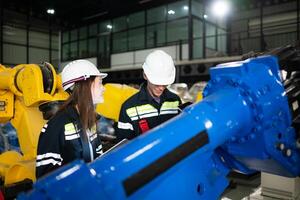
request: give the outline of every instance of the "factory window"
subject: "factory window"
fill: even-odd
[[[59,65],[59,51],[57,51],[53,50],[52,52],[51,50],[51,64],[57,69]]]
[[[93,36],[97,35],[98,31],[97,28],[98,30],[97,24],[93,24],[89,26],[89,36]]]
[[[75,29],[71,31],[70,36],[70,41],[74,41],[78,39],[78,29]]]
[[[147,23],[150,24],[154,23],[161,22],[165,21],[166,15],[166,6],[160,6],[162,7],[152,8],[154,9],[149,9],[147,12]]]
[[[96,56],[97,52],[97,39],[95,38],[91,38],[93,39],[89,39],[89,56]]]
[[[128,39],[129,50],[132,50],[145,48],[144,43],[145,42],[144,39],[145,37],[144,28],[137,28],[139,29],[135,29],[129,30],[129,34]]]
[[[147,27],[147,46],[148,48],[162,45],[163,44],[166,42],[166,25],[165,23],[162,23],[153,25]]]
[[[69,43],[65,44],[63,44],[62,47],[62,59],[63,61],[68,60],[70,56],[69,47]]]
[[[40,32],[33,31],[29,31],[29,45],[32,46],[48,48],[49,46],[49,34],[44,33]]]
[[[194,39],[193,42],[193,58],[202,58],[203,56],[203,39],[201,38],[199,39]]]
[[[87,27],[81,27],[79,31],[79,38],[81,39],[85,39],[87,36]]]
[[[192,3],[192,15],[194,15],[198,17],[203,18],[203,7],[201,3],[200,4],[199,0],[193,0]]]
[[[127,28],[127,24],[126,17],[124,16],[122,17],[118,17],[120,18],[113,19],[113,23],[112,28],[113,32],[117,32],[123,30]]]
[[[71,59],[79,57],[78,56],[78,49],[77,44],[79,43],[75,42],[71,42],[73,43],[70,43],[70,54],[69,55]]]
[[[69,31],[65,31],[64,33],[63,31],[62,38],[62,43],[70,42],[69,41]]]
[[[49,62],[49,50],[45,49],[35,48],[31,48],[30,46],[29,51],[29,63],[41,63],[45,61]]]
[[[203,22],[201,20],[194,18],[193,19],[193,38],[198,38],[203,37]]]
[[[119,33],[114,33],[113,36],[113,52],[115,53],[123,51],[126,51],[127,49],[127,32],[121,32]]]
[[[25,45],[27,41],[26,36],[26,30],[24,29],[13,27],[9,25],[3,25],[3,41],[5,42],[21,44]]]
[[[5,49],[5,51],[3,51],[3,63],[15,64],[26,63],[26,47],[24,46],[15,45],[11,44],[3,44],[3,49]]]
[[[88,57],[87,42],[87,40],[83,40],[79,41],[79,57]]]
[[[56,35],[52,33],[51,42],[51,48],[57,50],[58,50],[59,46],[58,48],[59,43],[59,39],[58,35]]]
[[[225,53],[226,51],[226,43],[227,45],[226,37],[227,39],[226,35],[226,31],[224,29],[218,28],[218,51]]]
[[[181,17],[185,17],[188,16],[188,9],[189,11],[188,5],[188,1],[184,0],[185,1],[181,1],[174,3],[168,5],[167,16],[168,16],[168,20],[176,19]]]
[[[133,27],[143,26],[145,23],[145,12],[143,11],[141,12],[140,12],[129,15],[128,20],[129,29],[130,28],[135,28]]]
[[[206,47],[211,49],[216,50],[216,28],[215,26],[208,23],[206,23]]]
[[[168,22],[167,27],[167,42],[173,42],[181,40],[187,40],[188,36],[188,22],[187,18],[185,19],[184,19]]]
[[[109,42],[110,40],[108,35],[103,35],[105,36],[100,36],[99,40],[98,38],[98,42],[99,54],[102,55],[107,55],[109,52]]]

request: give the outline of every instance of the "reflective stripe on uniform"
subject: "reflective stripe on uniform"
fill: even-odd
[[[73,140],[81,137],[80,136],[80,135],[76,133],[77,134],[69,135],[65,135],[65,140]]]
[[[168,114],[177,114],[179,112],[177,108],[176,110],[169,110],[163,111],[159,114],[161,115]]]
[[[78,134],[74,124],[73,123],[69,123],[64,125],[64,130],[65,140],[73,140],[81,137],[80,136],[79,134]]]
[[[73,123],[67,123],[69,124],[65,124],[64,128],[64,132],[65,136],[74,134],[75,132],[76,134],[76,129]]]
[[[141,118],[146,118],[151,117],[158,116],[158,112],[154,112],[156,113],[150,113],[138,116]]]
[[[160,110],[160,115],[169,114],[176,114],[180,111],[178,109],[179,103],[179,101],[175,101],[171,102],[170,101],[168,102],[164,102]]]
[[[87,129],[86,131],[89,137],[90,141],[92,141],[97,138],[96,127],[96,125],[94,125],[91,129]]]
[[[99,154],[103,154],[102,145],[101,143],[96,149],[96,153]]]
[[[60,165],[63,163],[60,161],[58,161],[52,158],[44,160],[40,161],[37,161],[36,163],[36,167],[37,167],[50,164],[54,165],[58,164],[56,165]]]
[[[56,153],[44,153],[46,154],[37,155],[37,160],[40,160],[46,158],[52,157],[53,158],[62,160],[61,155]]]
[[[90,141],[92,141],[97,138],[97,134],[95,132],[95,134],[88,136],[90,137]]]
[[[47,127],[48,127],[48,126],[47,122],[43,127],[41,131],[43,134],[45,132]]]
[[[179,101],[175,101],[171,102],[164,102],[161,107],[160,111],[169,110],[177,110],[179,105]]]
[[[133,130],[133,128],[132,124],[128,123],[118,122],[118,128],[121,129],[126,129]]]
[[[51,153],[40,154],[42,155],[37,155],[37,159],[36,164],[37,167],[50,164],[54,165],[59,164],[57,165],[61,165],[61,163],[63,160],[60,154],[54,153],[49,152]]]
[[[137,120],[139,118],[144,118],[154,116],[158,116],[158,112],[156,108],[149,104],[147,104],[143,105],[129,108],[126,110],[127,115],[131,118],[132,121]]]

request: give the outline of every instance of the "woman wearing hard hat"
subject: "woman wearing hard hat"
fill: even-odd
[[[103,102],[103,96],[104,88],[102,84],[102,79],[106,77],[107,73],[101,73],[94,64],[86,60],[76,60],[66,65],[62,72],[62,78],[63,88],[70,93],[69,97],[55,116],[46,123],[41,131],[38,144],[36,167],[36,174],[37,178],[59,167],[76,159],[82,159],[87,162],[90,162],[102,153],[102,147],[101,142],[96,133],[96,121],[95,104]]]
[[[179,113],[178,107],[181,103],[180,98],[175,94],[171,92],[166,87],[175,81],[175,68],[173,60],[171,56],[161,50],[156,50],[148,55],[143,65],[145,83],[141,85],[140,91],[128,99],[122,106],[119,118],[118,125],[116,132],[117,139],[121,140],[125,138],[131,139],[166,121]]]

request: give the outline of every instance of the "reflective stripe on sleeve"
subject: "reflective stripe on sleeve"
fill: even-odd
[[[50,159],[43,160],[36,162],[36,167],[38,167],[50,164],[55,165],[60,165],[63,163],[60,161],[58,161],[52,158],[48,158]]]
[[[60,154],[54,153],[44,153],[46,154],[37,155],[36,167],[42,166],[50,164],[55,165],[61,165],[63,160]]]
[[[133,130],[133,128],[132,124],[128,123],[118,122],[118,128],[121,129],[128,129],[126,130],[130,129],[128,130]]]

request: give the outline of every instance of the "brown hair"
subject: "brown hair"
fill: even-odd
[[[94,80],[95,80],[95,76],[83,81],[79,81],[75,83],[73,90],[69,97],[66,101],[62,106],[60,110],[62,110],[71,105],[73,106],[77,106],[78,111],[81,124],[84,131],[89,128],[91,128],[95,125],[96,121],[96,116],[95,109],[93,103],[91,91],[91,86]]]

